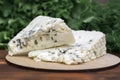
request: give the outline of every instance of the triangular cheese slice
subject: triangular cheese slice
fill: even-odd
[[[9,53],[7,54],[12,55],[24,54],[34,50],[50,48],[50,47],[54,47],[64,45],[70,44],[74,43],[74,39],[71,29],[65,24],[64,20],[63,20],[59,18],[55,18],[44,16],[38,16],[29,23],[28,26],[18,33],[8,44],[9,49]]]

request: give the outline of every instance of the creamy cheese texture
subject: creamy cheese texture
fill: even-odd
[[[71,29],[65,24],[64,20],[63,20],[59,18],[54,18],[46,16],[38,16],[29,23],[28,26],[18,33],[8,44],[9,50],[8,54],[12,56],[13,55],[15,55],[27,53],[34,50],[50,48],[50,47],[54,47],[58,46],[71,44],[74,43],[74,39]]]
[[[42,61],[55,62],[69,64],[77,64],[87,62],[93,60],[106,54],[106,43],[105,36],[102,32],[96,31],[85,31],[79,30],[81,31],[72,31],[73,34],[75,39],[75,43],[71,45],[66,46],[62,46],[48,49],[42,50],[38,50],[29,52],[28,57],[32,58],[36,61]]]

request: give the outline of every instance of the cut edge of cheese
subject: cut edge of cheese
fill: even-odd
[[[28,26],[18,33],[8,44],[9,50],[8,54],[12,56],[13,55],[18,55],[23,54],[27,53],[26,54],[31,51],[41,49],[45,49],[58,46],[65,45],[73,44],[75,40],[74,39],[71,29],[65,24],[64,20],[63,20],[59,18],[55,18],[44,16],[38,16],[29,23]]]

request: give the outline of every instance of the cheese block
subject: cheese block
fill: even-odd
[[[13,55],[19,55],[27,53],[34,50],[50,48],[50,47],[54,47],[64,45],[68,45],[74,43],[74,39],[71,29],[65,24],[64,20],[63,20],[59,18],[55,18],[44,16],[38,16],[29,23],[28,26],[18,33],[8,44],[9,49],[9,53],[8,54],[12,56]]]
[[[64,46],[52,48],[44,50],[38,50],[29,52],[28,57],[32,58],[36,61],[42,61],[55,62],[69,64],[77,64],[87,62],[95,59],[106,54],[106,43],[105,36],[102,32],[94,31],[84,31],[80,30],[82,31],[72,31],[73,34],[75,39],[75,43],[71,45],[67,46]]]

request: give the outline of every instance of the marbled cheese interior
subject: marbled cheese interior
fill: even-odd
[[[105,36],[102,32],[94,31],[72,31],[73,34],[75,39],[75,43],[71,45],[67,46],[64,46],[58,47],[42,50],[38,50],[29,52],[28,57],[30,57],[34,59],[36,61],[44,61],[55,62],[69,64],[77,64],[87,62],[97,58],[104,55],[105,53],[106,55],[106,43]]]
[[[28,26],[18,33],[8,44],[9,48],[9,52],[8,54],[12,56],[13,55],[15,55],[27,53],[34,50],[50,48],[50,47],[54,47],[63,45],[70,44],[74,43],[74,39],[71,29],[65,24],[63,20],[59,18],[55,18],[44,16],[38,16],[29,23]]]

